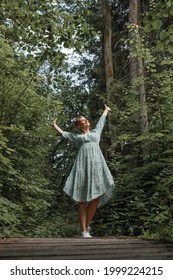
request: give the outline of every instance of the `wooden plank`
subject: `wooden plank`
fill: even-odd
[[[119,245],[128,244],[141,245],[141,244],[145,245],[149,245],[154,244],[154,245],[159,244],[172,244],[173,247],[173,243],[168,242],[152,241],[143,240],[139,240],[133,239],[135,240],[127,239],[123,239],[125,240],[119,239],[109,239],[103,238],[105,239],[94,238],[90,239],[74,238],[67,238],[61,239],[63,238],[58,238],[54,239],[50,238],[44,239],[46,238],[40,239],[42,238],[10,238],[8,239],[1,239],[0,242],[0,247],[9,245],[9,246],[17,244],[22,244],[26,246],[32,244],[36,245],[37,244],[43,244],[41,245],[50,244],[68,244],[75,245],[75,247],[78,243],[79,245],[84,244],[82,245],[89,244],[110,244],[121,244]]]
[[[108,259],[115,260],[142,260],[159,260],[157,259],[164,260],[172,260],[172,254],[165,253],[161,254],[147,254],[149,253],[144,254],[141,252],[139,252],[135,254],[127,254],[127,252],[123,254],[119,254],[119,253],[114,254],[111,252],[104,252],[101,254],[81,254],[75,254],[75,251],[74,254],[63,255],[59,254],[55,254],[47,255],[49,254],[43,255],[45,254],[37,255],[37,256],[33,254],[32,256],[18,256],[12,257],[14,256],[9,256],[1,258],[1,260],[7,260],[11,259],[16,260],[44,260],[42,259],[49,260],[79,260],[110,260]]]
[[[6,251],[16,250],[19,249],[21,250],[26,249],[35,250],[43,248],[43,250],[46,248],[50,250],[53,249],[61,248],[69,250],[69,249],[73,250],[75,248],[81,248],[85,249],[89,248],[89,249],[93,248],[97,248],[101,250],[105,248],[110,248],[114,249],[117,248],[123,249],[128,248],[135,249],[142,248],[145,250],[151,249],[155,250],[160,248],[161,249],[172,249],[172,244],[165,244],[161,243],[157,244],[152,243],[146,244],[138,243],[140,244],[114,243],[103,243],[95,244],[87,243],[81,244],[79,243],[75,244],[67,243],[63,244],[59,243],[54,244],[48,243],[50,244],[44,243],[39,243],[35,244],[31,243],[26,245],[27,244],[16,244],[0,245],[0,252],[5,250]]]
[[[142,240],[137,238],[133,239],[103,238],[82,239],[80,238],[9,238],[5,239],[0,239],[0,259],[69,259],[112,259],[173,259],[173,243],[169,242],[152,241]]]

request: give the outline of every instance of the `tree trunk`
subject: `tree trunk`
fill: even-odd
[[[140,12],[139,0],[130,0],[129,5],[129,24],[137,25],[141,24],[139,22],[139,10]],[[130,74],[131,82],[132,80],[138,77],[138,61],[137,57],[131,56],[130,57],[129,61],[130,65]],[[133,41],[135,37],[134,30],[132,29],[130,29],[129,34],[129,39]],[[135,53],[136,49],[136,47],[135,43],[131,44],[130,45],[130,53]]]
[[[140,97],[140,121],[141,133],[143,136],[147,136],[149,131],[148,118],[147,106],[146,101],[146,94],[145,83],[144,70],[143,59],[141,53],[141,43],[139,30],[140,26],[140,0],[130,0],[129,5],[129,23],[133,25],[130,29],[129,35],[130,41],[131,39],[133,43],[130,44],[130,53],[135,53],[135,56],[131,57],[130,60],[130,74],[132,87],[135,79],[139,78],[139,83],[138,85],[134,85],[134,90],[137,94],[139,91]],[[142,141],[143,159],[146,160],[149,156],[149,144],[147,140],[146,139]]]
[[[106,85],[106,90],[108,99],[111,99],[111,88],[113,81],[114,77],[113,68],[112,49],[112,19],[111,8],[109,2],[109,0],[103,0],[103,6],[104,24],[104,57],[105,67]]]
[[[110,5],[109,0],[104,0],[102,1],[103,11],[104,31],[103,36],[103,43],[104,55],[105,73],[106,89],[106,93],[107,99],[113,102],[112,90],[112,86],[114,78],[113,64],[112,49],[112,16],[111,9]],[[111,123],[110,116],[109,114],[108,117],[108,121],[109,131],[111,132],[113,131],[113,127]],[[111,135],[110,140],[111,144],[113,143],[113,139]]]

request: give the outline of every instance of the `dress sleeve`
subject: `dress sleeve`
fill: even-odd
[[[62,136],[67,139],[71,141],[72,142],[76,143],[77,141],[77,135],[74,133],[63,131]]]
[[[106,121],[106,117],[102,115],[99,120],[97,124],[95,129],[96,129],[99,134],[101,135],[102,131]]]

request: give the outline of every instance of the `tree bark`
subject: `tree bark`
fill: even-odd
[[[111,98],[111,87],[113,83],[114,77],[113,67],[112,50],[112,19],[111,8],[109,2],[109,0],[103,0],[103,7],[104,25],[104,56],[105,68],[106,84],[106,88],[107,96],[110,101]]]
[[[103,38],[104,61],[105,69],[105,77],[106,89],[106,93],[107,99],[111,101],[113,103],[112,87],[114,79],[113,61],[112,52],[112,16],[111,9],[110,5],[109,0],[104,0],[102,1],[103,13],[104,29]],[[109,131],[112,133],[113,130],[115,130],[111,122],[110,115],[108,115],[108,121]],[[111,145],[113,142],[113,138],[110,134],[110,139]]]
[[[141,43],[139,30],[141,26],[140,21],[140,15],[141,11],[140,7],[141,1],[139,0],[130,0],[129,5],[129,23],[133,26],[130,30],[129,35],[130,40],[132,40],[133,44],[130,44],[130,53],[135,53],[135,56],[131,57],[130,60],[130,73],[131,83],[135,92],[140,95],[139,101],[140,103],[140,119],[141,135],[146,136],[147,136],[149,131],[148,116],[147,108],[146,97],[145,78],[144,71],[143,59],[141,53]],[[142,140],[143,159],[146,160],[149,156],[150,152],[148,140],[147,142],[146,138],[143,142]],[[133,86],[133,81],[138,78],[139,78],[139,84]]]
[[[140,12],[139,0],[130,0],[129,5],[129,24],[137,25],[141,24],[139,22],[139,10]],[[136,78],[137,78],[138,74],[138,61],[137,57],[131,57],[131,55],[129,60],[130,68],[130,75],[131,81]],[[130,40],[134,40],[135,35],[133,30],[130,29],[129,34],[129,38]],[[136,47],[134,43],[132,45],[131,43],[129,47],[130,49],[130,53],[134,53],[136,49]]]

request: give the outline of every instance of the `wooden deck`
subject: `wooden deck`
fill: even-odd
[[[117,238],[113,237],[111,238],[94,238],[90,239],[74,238],[12,238],[0,239],[0,260],[6,260],[10,259],[19,260],[28,260],[26,259],[35,260],[78,260],[76,259],[85,260],[147,260],[173,260],[173,243],[165,242],[143,240],[136,238]]]

